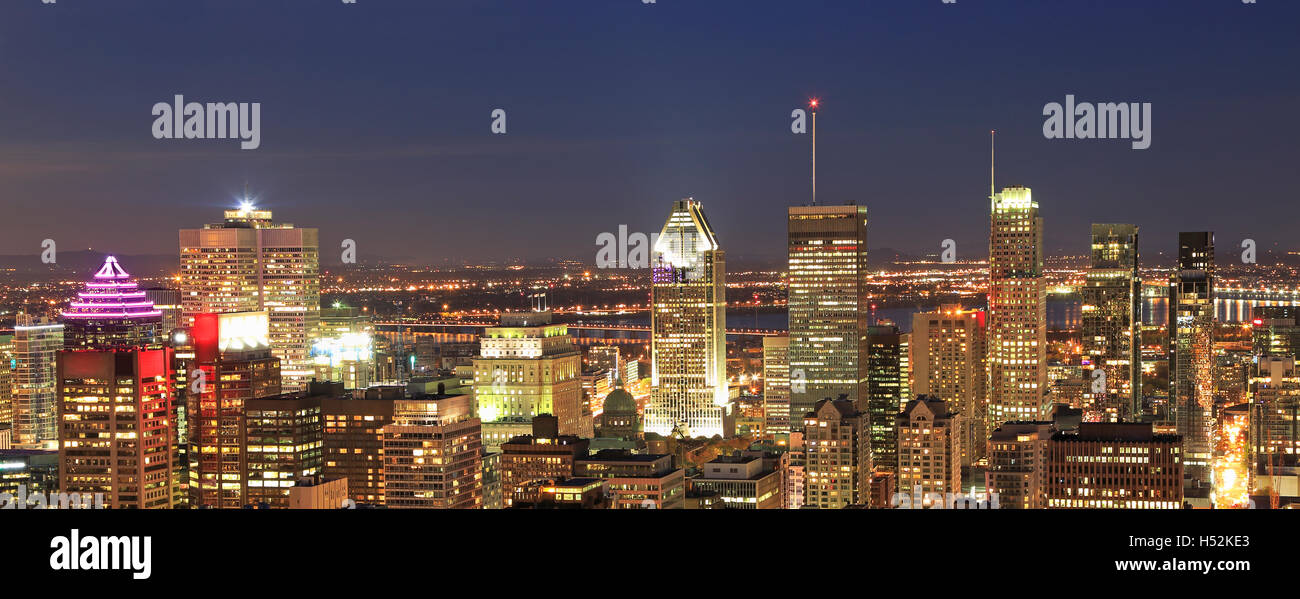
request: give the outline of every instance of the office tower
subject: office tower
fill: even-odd
[[[383,466],[383,427],[393,422],[394,404],[402,397],[400,393],[382,393],[379,388],[369,389],[359,397],[344,395],[343,383],[311,383],[308,391],[320,395],[323,426],[323,475],[328,478],[343,478],[347,480],[348,496],[358,504],[382,505],[386,503]]]
[[[1141,400],[1141,294],[1142,284],[1139,271],[1138,226],[1129,224],[1103,224],[1093,223],[1091,239],[1091,260],[1082,291],[1082,325],[1081,338],[1084,363],[1084,408],[1090,411],[1093,419],[1103,421],[1141,421],[1143,410]]]
[[[899,354],[900,366],[900,380],[901,381],[899,410],[914,396],[911,383],[913,375],[911,363],[911,355],[912,333],[900,334]]]
[[[1191,480],[1209,484],[1214,424],[1213,413],[1214,390],[1213,386],[1214,270],[1214,241],[1212,232],[1180,232],[1179,237],[1178,269],[1171,277],[1169,309],[1169,355],[1170,403],[1178,432],[1184,443],[1183,460],[1184,474]]]
[[[807,478],[807,446],[803,439],[803,433],[791,432],[787,453],[787,461],[785,487],[786,497],[785,509],[802,509],[805,503]]]
[[[1177,435],[1155,434],[1151,423],[1084,423],[1080,424],[1077,432],[1057,432],[1049,439],[1044,479],[1046,508],[1061,508],[1181,509],[1183,501],[1183,465],[1180,452],[1181,440]]]
[[[558,421],[551,415],[541,415],[533,419],[531,435],[518,436],[501,445],[501,479],[504,507],[511,507],[528,482],[540,480],[558,481],[574,476],[575,462],[588,454],[590,440],[572,436],[558,435]]]
[[[376,373],[373,327],[370,317],[357,308],[337,305],[333,308],[321,308],[319,332],[313,344],[311,354],[317,381],[341,381],[346,389],[365,389],[377,380]]]
[[[57,369],[57,356],[64,344],[64,325],[45,318],[19,313],[14,331],[14,355],[12,403],[13,447],[21,449],[56,449],[59,430],[56,425]]]
[[[1250,452],[1252,456],[1273,459],[1273,454],[1300,455],[1300,376],[1297,371],[1295,358],[1289,356],[1264,356],[1259,358],[1258,365],[1250,380],[1250,407],[1249,418]]]
[[[244,481],[246,486],[245,501],[250,505],[273,508],[289,508],[291,491],[301,485],[314,486],[322,473],[323,453],[322,398],[308,391],[275,396],[249,399],[244,402],[243,430],[245,463]],[[339,507],[340,501],[332,507]]]
[[[680,509],[684,508],[685,488],[684,469],[674,467],[674,456],[665,454],[633,454],[626,450],[605,449],[575,460],[573,472],[574,477],[596,479],[605,481],[610,495],[609,509]]]
[[[963,310],[959,305],[942,305],[939,311],[913,314],[911,344],[912,391],[915,397],[925,395],[939,398],[947,402],[952,410],[962,415],[962,465],[969,466],[986,455],[987,373],[986,369],[987,343],[986,313],[981,310]]]
[[[961,444],[962,416],[953,410],[946,401],[930,396],[918,395],[916,399],[911,400],[897,418],[898,451],[897,484],[900,493],[919,495],[923,506],[931,508],[935,499],[929,494],[936,493],[942,498],[962,492],[961,458],[963,454]]]
[[[173,427],[172,349],[161,346],[165,338],[158,335],[163,317],[111,255],[93,278],[63,312],[67,348],[57,356],[59,468],[60,490],[67,493],[103,494],[106,506],[116,509],[166,509],[174,506],[175,431]]]
[[[588,412],[582,406],[581,369],[581,356],[568,333],[567,325],[552,324],[550,312],[502,314],[500,326],[486,328],[480,342],[481,355],[473,359],[474,379],[473,391],[479,416],[485,424],[501,422],[527,422],[540,414],[554,414],[559,421],[560,435],[592,434],[585,430],[583,415]]]
[[[14,369],[16,360],[14,350],[14,334],[0,334],[0,424],[6,427],[11,435],[13,431],[13,401]]]
[[[245,473],[247,469],[243,435],[244,403],[250,399],[281,395],[280,359],[272,355],[268,339],[269,317],[266,311],[195,314],[190,334],[194,345],[193,370],[198,370],[197,379],[189,382],[190,393],[187,400],[190,447],[190,505],[197,508],[241,508],[247,505]]]
[[[654,243],[652,263],[651,326],[652,385],[650,401],[645,412],[645,431],[667,436],[678,434],[690,437],[731,436],[725,348],[726,305],[724,253],[720,250],[713,231],[698,202],[685,198],[674,203],[671,214]]]
[[[869,501],[872,466],[870,440],[871,435],[869,414],[858,409],[856,402],[843,398],[820,400],[803,418],[806,452],[804,496],[803,505],[825,509],[837,509],[858,505],[866,505]]]
[[[154,308],[161,312],[162,318],[160,333],[166,335],[183,326],[182,313],[182,308],[179,289],[155,287],[141,289],[146,298],[154,304]]]
[[[997,498],[1000,509],[1039,509],[1045,506],[1045,492],[1043,481],[1046,464],[1047,443],[1055,431],[1051,422],[1009,422],[994,430],[989,439],[989,465],[985,474],[987,490]]]
[[[280,359],[284,388],[293,390],[309,381],[315,374],[310,352],[318,330],[320,308],[319,245],[317,228],[296,228],[292,224],[272,222],[272,211],[254,209],[247,203],[239,209],[225,211],[225,222],[205,225],[202,229],[181,229],[180,234],[180,283],[183,326],[190,325],[198,313],[267,311],[270,316],[269,338],[273,355]]]
[[[757,509],[783,509],[785,501],[782,491],[782,473],[757,455],[722,455],[704,464],[699,475],[691,480],[692,488],[717,493],[725,508],[750,510]]]
[[[402,509],[481,509],[483,500],[481,427],[479,419],[472,416],[472,395],[426,395],[396,401],[394,408],[394,422],[383,428],[384,489],[387,507]]]
[[[866,288],[867,250],[866,236],[867,212],[865,205],[821,206],[790,206],[788,213],[788,304],[790,339],[789,359],[791,374],[791,425],[797,429],[802,424],[802,415],[812,411],[818,400],[843,396],[854,402],[863,397],[868,377],[865,352],[869,292]]]
[[[788,435],[791,429],[789,345],[789,335],[763,337],[763,360],[765,428],[770,435]]]
[[[988,330],[989,405],[987,430],[993,430],[1004,422],[1014,420],[1037,420],[1046,417],[1046,288],[1043,274],[1042,217],[1028,187],[1012,186],[993,196],[991,214],[990,271]]]
[[[587,351],[587,368],[595,370],[607,370],[616,373],[620,371],[620,348],[615,345],[593,345]]]
[[[903,387],[901,334],[897,326],[890,324],[877,324],[867,327],[867,346],[866,361],[868,369],[868,380],[866,398],[866,409],[870,418],[872,458],[874,467],[892,472],[897,461],[895,422],[901,405]]]

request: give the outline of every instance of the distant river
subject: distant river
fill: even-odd
[[[727,313],[728,328],[788,329],[788,317],[786,312],[760,311],[756,314],[753,310],[733,309]],[[1078,329],[1081,324],[1081,302],[1076,299],[1049,300],[1046,311],[1050,329]],[[1250,309],[1255,304],[1272,304],[1276,302],[1252,302],[1244,300],[1216,300],[1216,310],[1220,322],[1230,323],[1246,321],[1249,317]],[[913,308],[889,308],[875,310],[876,319],[888,319],[897,324],[903,332],[910,332],[912,315],[918,312],[937,309],[935,307],[917,307]],[[1162,324],[1167,322],[1168,300],[1161,298],[1150,298],[1143,301],[1143,319],[1145,324]],[[620,317],[584,318],[583,321],[648,326],[649,314],[636,314]],[[967,307],[983,309],[983,305]]]

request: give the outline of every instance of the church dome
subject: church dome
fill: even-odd
[[[637,406],[634,398],[627,392],[620,385],[608,394],[605,399],[604,406],[604,413],[609,414],[636,415],[637,411]]]

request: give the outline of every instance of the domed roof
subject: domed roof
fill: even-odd
[[[635,399],[627,392],[622,387],[621,382],[606,396],[604,404],[604,412],[607,414],[636,414],[637,408]]]

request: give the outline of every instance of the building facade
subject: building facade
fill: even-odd
[[[1082,292],[1081,318],[1082,322],[1081,340],[1084,363],[1085,395],[1083,408],[1092,414],[1093,419],[1101,421],[1140,421],[1143,410],[1141,395],[1141,364],[1142,284],[1139,271],[1138,226],[1129,224],[1092,224],[1090,264]]]
[[[868,366],[865,359],[869,292],[866,288],[867,260],[867,210],[864,205],[820,206],[792,206],[788,210],[788,272],[789,356],[791,387],[791,426],[799,429],[804,414],[811,412],[819,400],[843,396],[854,401],[864,397],[868,376]]]
[[[731,436],[731,428],[726,370],[726,311],[724,254],[699,203],[691,198],[674,203],[670,216],[654,243],[652,263],[651,322],[651,396],[644,415],[644,430],[666,436],[677,434],[692,437]]]
[[[992,430],[1009,420],[1037,420],[1046,417],[1046,285],[1043,273],[1043,220],[1029,188],[1011,185],[992,198],[990,252],[990,280],[988,304],[988,339],[989,401],[987,430]]]

